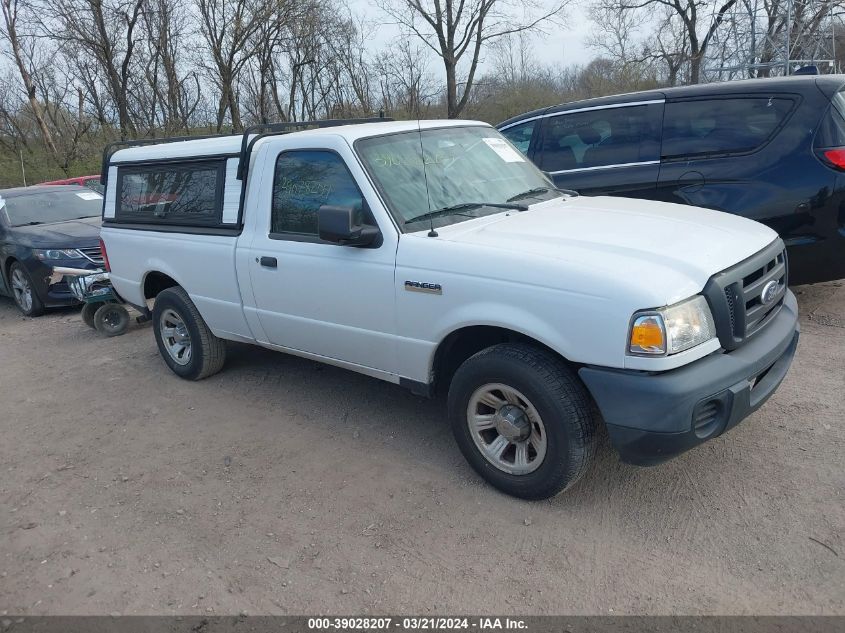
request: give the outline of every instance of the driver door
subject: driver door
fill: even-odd
[[[290,140],[281,137],[270,140],[262,150],[264,159],[255,163],[264,165],[257,208],[251,210],[256,221],[248,262],[256,314],[268,344],[379,371],[395,372],[395,302],[394,279],[397,233],[367,181],[351,150],[343,139],[328,135],[309,139],[311,146],[303,146],[302,140],[293,147]],[[319,239],[317,211],[323,205],[350,206],[361,210],[367,224],[377,227],[382,235],[373,245],[366,247],[342,246]]]

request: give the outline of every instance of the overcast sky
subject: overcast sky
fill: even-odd
[[[587,48],[584,43],[591,28],[589,20],[579,8],[569,7],[565,12],[567,27],[550,26],[548,36],[532,36],[538,61],[547,64],[558,64],[566,66],[573,64],[584,64],[595,56],[595,52]],[[371,0],[348,0],[350,7],[354,14],[366,16],[374,20],[381,21],[387,20]],[[373,45],[374,49],[384,48],[400,32],[395,26],[384,24],[375,34]],[[441,69],[432,63],[430,70],[436,73]],[[585,4],[576,0],[575,4]]]

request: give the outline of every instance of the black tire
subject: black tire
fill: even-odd
[[[127,309],[122,305],[115,303],[102,303],[97,309],[94,315],[94,326],[97,331],[110,337],[122,335],[128,330],[130,318]]]
[[[24,266],[18,262],[14,262],[9,269],[9,284],[13,300],[20,311],[25,315],[31,317],[36,317],[44,314],[45,308],[43,303],[40,298],[30,275]],[[30,300],[29,305],[20,297],[14,286],[14,282],[16,275],[21,275],[24,282],[28,285]]]
[[[573,485],[583,475],[594,455],[596,423],[593,418],[588,393],[578,378],[558,356],[546,350],[526,344],[506,343],[488,348],[476,354],[463,363],[454,375],[448,394],[448,410],[451,426],[460,450],[473,468],[490,484],[508,494],[525,499],[543,499],[551,497]],[[539,415],[545,428],[545,455],[532,472],[517,475],[506,472],[488,461],[476,444],[468,422],[468,410],[473,394],[483,386],[495,383],[507,385],[525,396]]]
[[[153,325],[155,337],[162,357],[173,372],[182,378],[190,380],[200,380],[219,372],[223,367],[226,356],[226,342],[214,336],[186,292],[181,287],[174,287],[165,290],[157,295],[153,309]],[[184,364],[177,362],[168,350],[162,331],[162,318],[169,311],[175,313],[184,324],[190,343],[190,356]]]
[[[89,327],[96,330],[94,319],[94,315],[102,304],[98,303],[84,303],[81,312],[81,317],[84,323]]]

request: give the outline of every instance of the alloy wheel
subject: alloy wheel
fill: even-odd
[[[11,276],[11,284],[15,300],[22,310],[27,313],[31,312],[33,305],[33,291],[30,283],[24,272],[19,268],[15,268]]]

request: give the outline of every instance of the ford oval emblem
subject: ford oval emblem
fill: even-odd
[[[761,295],[761,301],[764,306],[773,303],[778,294],[780,286],[779,282],[773,279],[764,285]]]

